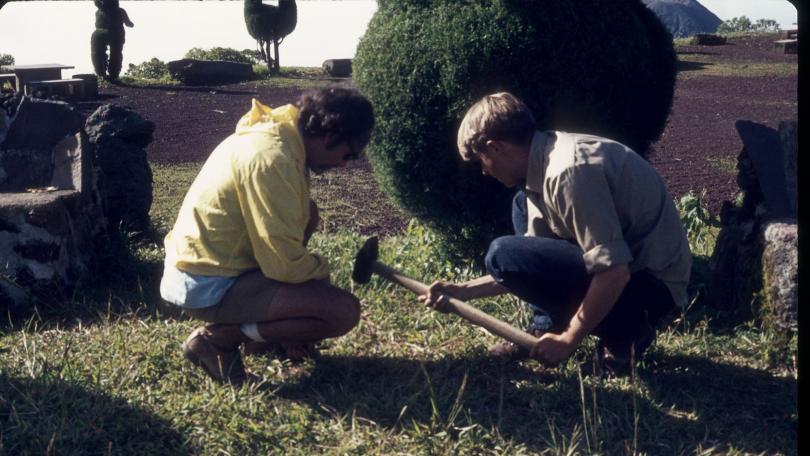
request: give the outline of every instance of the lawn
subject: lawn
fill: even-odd
[[[718,330],[707,309],[692,309],[661,335],[633,377],[606,379],[582,375],[595,342],[589,339],[570,362],[556,369],[546,369],[533,362],[503,363],[487,356],[486,347],[497,339],[455,317],[423,310],[411,294],[375,278],[369,286],[355,287],[349,279],[354,254],[364,238],[348,231],[319,234],[313,240],[314,248],[332,260],[336,285],[353,290],[364,304],[361,324],[348,335],[327,343],[320,358],[300,365],[265,357],[247,357],[247,367],[262,380],[238,389],[214,383],[182,358],[178,346],[195,324],[159,301],[155,292],[162,256],[159,238],[170,224],[195,169],[191,164],[155,167],[155,201],[152,212],[157,232],[150,237],[130,240],[124,247],[132,254],[125,273],[111,278],[109,285],[70,299],[42,303],[37,313],[11,319],[0,338],[0,454],[321,454],[796,454],[797,430],[795,340],[788,343],[751,323]],[[383,239],[381,260],[427,282],[434,278],[461,280],[475,275],[474,265],[453,264],[432,254],[433,234],[415,222],[403,234]],[[495,315],[522,326],[528,316],[517,299],[501,298],[475,303]],[[710,244],[697,251],[710,252]]]

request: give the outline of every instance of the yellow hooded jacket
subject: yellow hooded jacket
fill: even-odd
[[[292,104],[273,109],[253,99],[251,110],[240,119],[234,133],[217,146],[205,163],[186,195],[173,229],[165,238],[167,263],[190,274],[231,277],[259,268],[266,277],[288,283],[299,283],[312,279],[323,279],[329,276],[328,262],[322,257],[308,252],[303,243],[304,232],[309,219],[309,186],[305,168],[305,146],[297,127],[298,109]]]

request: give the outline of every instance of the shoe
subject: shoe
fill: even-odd
[[[655,339],[656,335],[655,329],[648,325],[643,328],[642,333],[636,340],[631,343],[607,343],[601,339],[597,345],[594,362],[599,372],[604,376],[612,376],[616,377],[629,375],[632,371],[633,361],[638,362]]]
[[[204,370],[213,379],[236,386],[241,385],[247,377],[238,348],[226,349],[214,345],[209,339],[211,332],[203,326],[193,331],[182,345],[182,351],[187,360]]]
[[[509,341],[504,341],[495,344],[488,348],[489,354],[495,357],[502,358],[506,360],[516,361],[529,358],[530,352],[529,350],[514,343]],[[529,327],[526,332],[538,338],[546,332],[533,327]]]

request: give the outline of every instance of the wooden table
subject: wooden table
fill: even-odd
[[[75,68],[74,66],[50,63],[48,64],[18,65],[4,66],[0,67],[0,73],[13,73],[16,81],[16,91],[26,94],[28,90],[26,86],[29,81],[36,81],[61,79],[61,70],[66,69],[71,69]]]

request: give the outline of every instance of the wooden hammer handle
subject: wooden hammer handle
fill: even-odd
[[[444,307],[447,311],[454,313],[476,325],[480,326],[497,335],[526,349],[531,350],[539,340],[530,334],[490,315],[458,299],[446,295],[447,303]],[[403,274],[399,271],[375,260],[374,267],[374,272],[381,276],[406,288],[419,295],[425,294],[429,288],[427,285]]]

